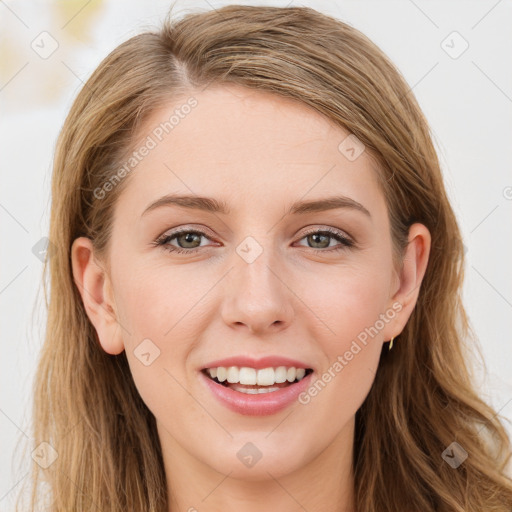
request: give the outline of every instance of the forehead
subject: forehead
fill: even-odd
[[[268,205],[282,205],[306,196],[311,199],[335,192],[350,196],[362,203],[376,201],[377,185],[374,161],[364,150],[357,158],[348,158],[344,151],[350,144],[359,152],[365,146],[354,146],[350,133],[310,107],[293,99],[238,86],[219,85],[172,100],[150,115],[140,130],[139,145],[134,149],[151,146],[137,161],[130,175],[130,182],[120,198],[130,203],[132,211],[142,212],[149,202],[167,193],[181,193],[213,196],[234,206],[234,210],[249,205],[252,197],[260,210]]]

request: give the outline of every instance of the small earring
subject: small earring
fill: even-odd
[[[388,351],[390,351],[392,349],[394,337],[392,337],[389,343]]]

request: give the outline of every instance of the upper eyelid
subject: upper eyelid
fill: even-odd
[[[164,240],[168,238],[173,238],[180,234],[185,233],[194,232],[212,241],[212,237],[207,229],[202,227],[198,228],[192,226],[188,227],[182,227],[174,228],[165,232],[157,238],[157,241]],[[330,236],[334,237],[336,235],[349,241],[355,243],[354,238],[344,230],[330,226],[324,227],[315,226],[307,229],[307,231],[297,240],[301,240],[306,236],[312,233],[325,231]]]
[[[162,239],[174,237],[180,234],[193,232],[205,237],[211,240],[213,238],[205,228],[197,228],[193,227],[187,228],[188,227],[182,228],[178,228],[167,230],[161,235],[157,237],[157,240],[162,240]]]

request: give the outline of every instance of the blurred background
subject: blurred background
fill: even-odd
[[[466,306],[485,359],[488,375],[477,372],[475,378],[483,396],[506,418],[512,421],[512,232],[512,68],[509,61],[512,54],[512,2],[508,0],[447,1],[443,0],[367,0],[333,1],[215,2],[211,0],[177,1],[174,8],[176,16],[229,4],[292,6],[309,6],[336,17],[362,31],[391,57],[410,85],[429,122],[442,165],[446,186],[464,235],[467,261],[464,295]],[[120,43],[141,31],[158,29],[170,6],[170,1],[114,0],[0,0],[0,347],[0,511],[12,511],[16,493],[28,475],[31,458],[31,386],[45,328],[45,310],[41,282],[42,263],[48,230],[52,157],[56,140],[68,110],[79,89],[104,57]]]

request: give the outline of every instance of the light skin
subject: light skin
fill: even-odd
[[[390,228],[384,196],[378,184],[375,165],[366,151],[351,162],[337,148],[349,133],[301,103],[266,93],[235,86],[214,86],[193,93],[199,104],[137,165],[116,204],[108,262],[95,257],[90,240],[79,237],[72,246],[73,273],[89,318],[96,329],[102,347],[108,354],[126,353],[137,389],[156,419],[163,452],[171,512],[192,511],[254,512],[263,510],[354,511],[352,457],[355,415],[373,384],[383,343],[402,331],[414,307],[428,261],[430,234],[422,224],[411,225],[402,269],[393,267]],[[216,401],[200,380],[198,371],[211,361],[235,355],[282,355],[306,362],[321,377],[363,331],[392,309],[394,303],[402,306],[383,327],[306,406],[297,402],[275,414],[255,417],[232,412]],[[229,215],[167,205],[142,213],[152,202],[169,193],[211,197],[227,203]],[[298,214],[284,214],[294,202],[325,198],[340,194],[360,203],[369,213],[350,207]],[[195,253],[178,254],[151,243],[179,227],[204,231],[205,235],[175,237],[166,244],[187,251],[200,247]],[[186,96],[155,111],[141,129],[141,141],[186,100]],[[146,338],[160,349],[160,355],[148,366],[142,364],[133,351]],[[250,235],[263,251],[251,264],[242,258],[235,249]],[[236,454],[249,441],[263,454],[254,466],[246,467]],[[355,242],[350,248],[330,235],[312,236],[310,232],[323,231],[328,227]]]

